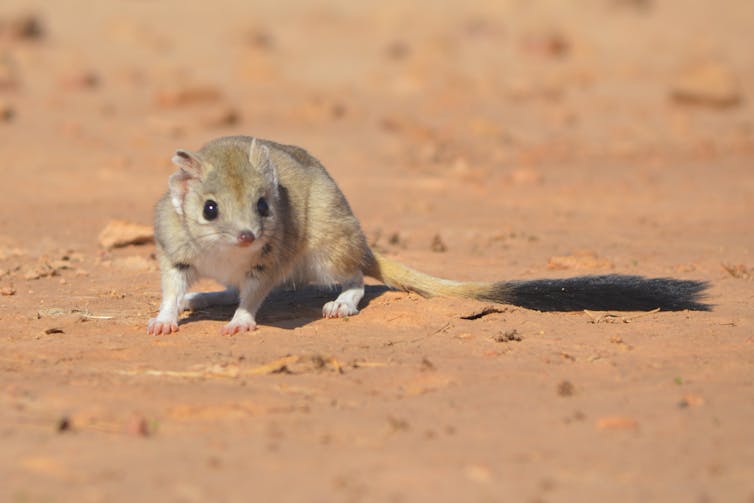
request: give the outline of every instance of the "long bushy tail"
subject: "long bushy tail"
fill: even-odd
[[[415,292],[425,297],[440,296],[453,296],[514,305],[541,311],[573,311],[588,310],[643,311],[658,309],[665,311],[696,310],[701,311],[710,310],[710,306],[701,302],[708,284],[705,282],[667,278],[647,278],[631,275],[612,275],[583,276],[561,279],[524,280],[488,283],[460,282],[438,278],[422,273],[373,251],[364,272],[393,288]]]

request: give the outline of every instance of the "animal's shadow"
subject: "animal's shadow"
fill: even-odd
[[[294,290],[282,289],[273,291],[265,300],[256,317],[259,323],[289,330],[303,326],[322,318],[322,306],[327,302],[335,299],[340,291],[340,288],[327,288],[314,285],[310,285]],[[189,315],[179,321],[180,325],[202,320],[225,321],[230,321],[237,305],[226,305],[222,306],[212,306],[191,311]],[[383,285],[366,285],[364,298],[359,305],[360,309],[366,308],[371,301],[391,289]]]
[[[523,280],[490,284],[487,291],[474,297],[480,301],[503,302],[529,309],[546,312],[569,312],[585,310],[602,311],[648,311],[652,310],[673,311],[709,311],[714,306],[701,302],[706,296],[708,282],[667,278],[647,278],[639,276],[612,274],[597,276],[584,276],[555,279]],[[308,286],[294,291],[290,290],[274,291],[266,300],[259,312],[258,322],[288,329],[300,327],[320,318],[322,305],[336,297],[338,290],[312,286]],[[232,318],[235,306],[218,306],[192,312],[182,323],[208,319],[227,321]],[[390,289],[386,286],[365,286],[365,296],[360,306],[365,307],[375,298]]]

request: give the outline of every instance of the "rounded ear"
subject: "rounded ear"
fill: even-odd
[[[267,145],[258,145],[256,138],[252,139],[252,140],[249,152],[249,161],[252,166],[259,170],[261,174],[265,177],[269,185],[275,190],[277,189],[278,181],[276,168],[270,157],[270,151]]]
[[[169,177],[169,186],[171,201],[177,213],[182,215],[183,211],[183,203],[188,190],[188,182],[192,180],[199,179],[203,173],[204,167],[201,158],[195,153],[187,150],[179,149],[171,159],[174,165],[180,168]]]
[[[203,168],[201,159],[198,154],[184,149],[178,149],[175,153],[171,160],[175,166],[185,171],[193,177],[198,178],[202,175]]]

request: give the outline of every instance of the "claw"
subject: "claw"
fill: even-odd
[[[227,324],[221,329],[221,334],[224,335],[231,336],[241,332],[251,331],[255,330],[257,326],[255,322],[236,322],[232,321]]]
[[[148,324],[147,331],[148,335],[168,335],[174,332],[178,332],[179,330],[177,322],[171,321],[167,322],[159,320],[155,318],[150,320]]]
[[[358,309],[350,303],[346,302],[340,302],[336,300],[328,302],[323,306],[323,317],[328,318],[341,318],[350,316],[358,313]]]

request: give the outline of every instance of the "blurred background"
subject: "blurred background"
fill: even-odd
[[[42,210],[107,201],[119,213],[135,211],[133,199],[146,192],[154,199],[162,192],[170,154],[177,147],[196,148],[214,136],[243,133],[302,145],[318,156],[337,175],[355,171],[367,178],[378,175],[435,176],[500,187],[537,185],[554,165],[622,161],[657,169],[722,155],[751,154],[754,143],[751,97],[754,86],[754,6],[750,1],[670,0],[512,0],[448,2],[320,2],[296,0],[288,2],[217,1],[210,4],[189,4],[179,1],[43,2],[4,0],[0,9],[0,146],[6,176],[18,177],[3,186],[10,200],[22,205],[48,201]],[[62,187],[80,188],[80,201],[60,200]],[[367,193],[363,209],[382,200]]]
[[[421,260],[426,249],[448,251],[443,260],[466,263],[474,275],[486,274],[489,259],[512,266],[505,275],[538,275],[552,256],[583,249],[613,257],[596,263],[634,271],[638,262],[656,264],[658,249],[688,265],[671,266],[687,273],[704,257],[724,253],[716,262],[748,252],[738,237],[751,231],[754,206],[754,179],[748,166],[754,147],[754,118],[751,100],[754,90],[754,4],[748,1],[663,0],[495,1],[433,2],[320,2],[297,0],[282,3],[220,0],[209,5],[168,0],[54,3],[6,0],[0,8],[0,157],[4,161],[4,203],[15,210],[0,217],[4,245],[49,254],[62,246],[95,249],[97,233],[114,217],[149,225],[154,203],[165,189],[172,152],[178,148],[196,149],[217,135],[244,134],[302,146],[321,160],[341,186],[373,245],[399,248],[408,260]]]

